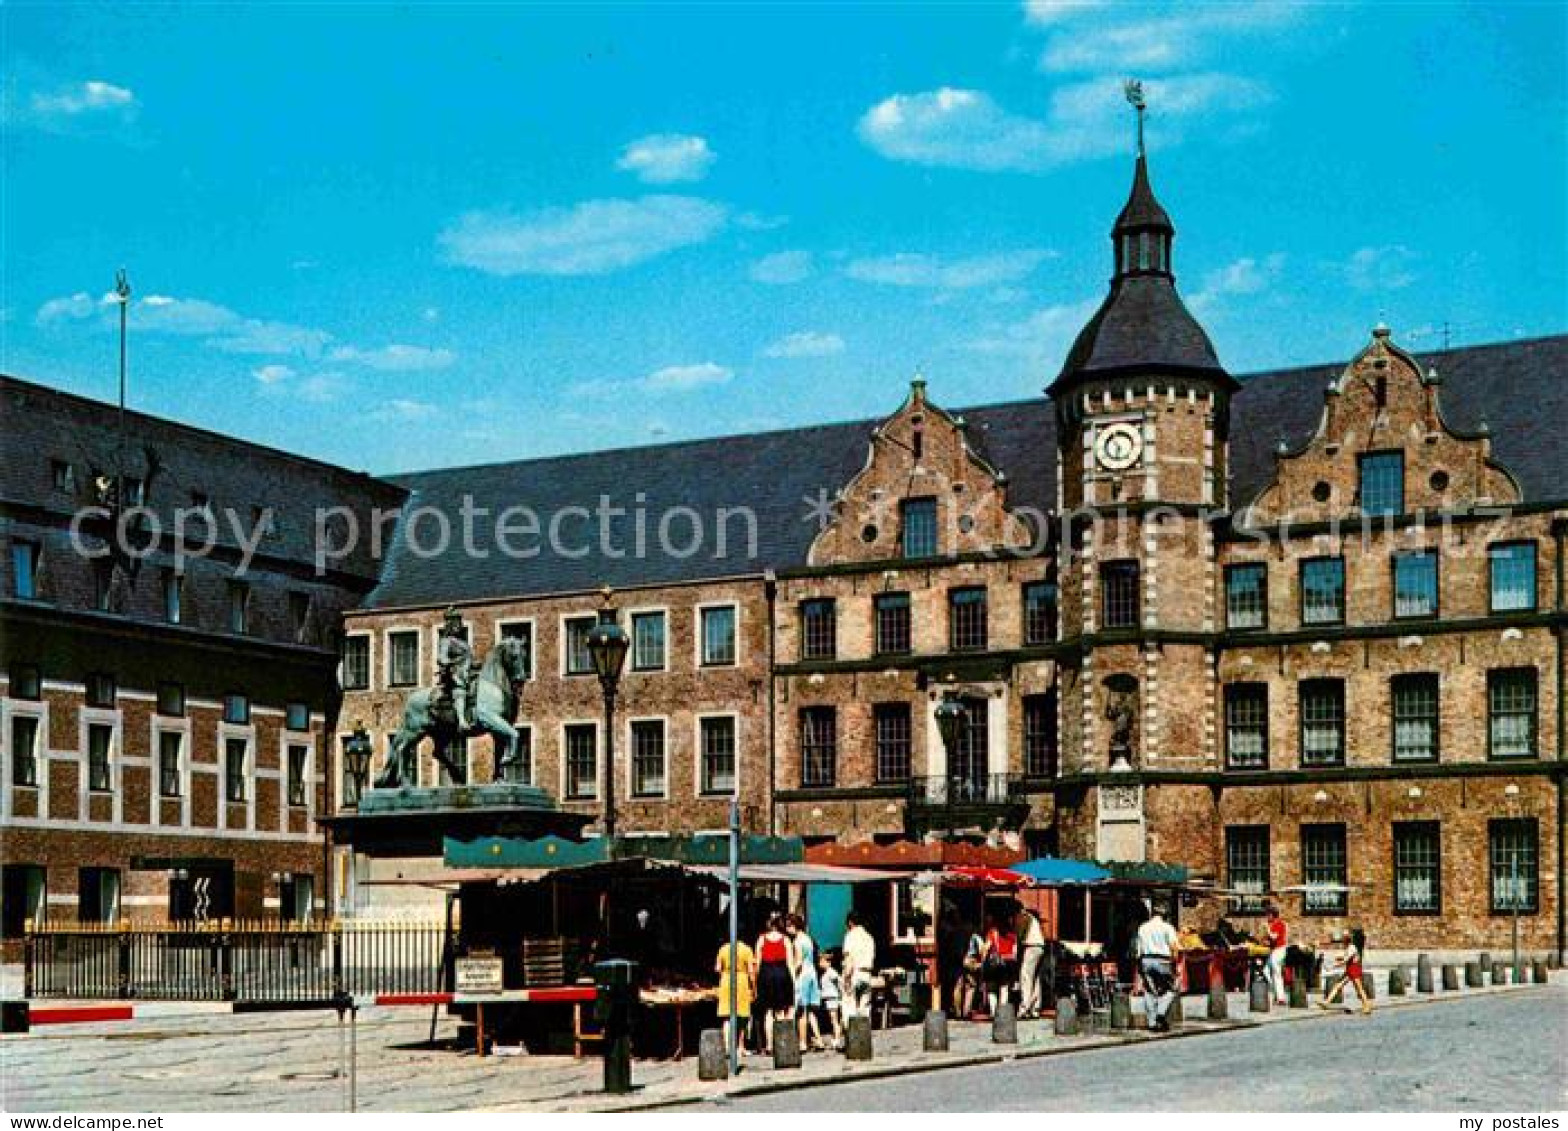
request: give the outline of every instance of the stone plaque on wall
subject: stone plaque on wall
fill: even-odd
[[[1102,860],[1143,861],[1145,857],[1145,836],[1142,786],[1135,784],[1112,783],[1098,786],[1098,803],[1097,858]]]

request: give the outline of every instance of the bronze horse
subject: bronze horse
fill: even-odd
[[[417,783],[416,755],[420,742],[428,736],[433,740],[434,754],[456,784],[467,784],[467,769],[450,754],[459,739],[487,734],[495,738],[494,781],[507,780],[521,761],[520,734],[513,724],[520,704],[520,688],[528,675],[528,656],[525,642],[510,638],[499,641],[481,665],[473,690],[473,725],[464,728],[457,720],[447,692],[440,688],[426,688],[413,692],[406,701],[400,728],[390,741],[385,761],[375,781],[375,788],[394,788]]]

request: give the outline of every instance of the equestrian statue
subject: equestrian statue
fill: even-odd
[[[401,725],[391,739],[385,760],[375,782],[375,788],[394,788],[417,783],[416,760],[419,745],[427,736],[433,740],[433,755],[443,766],[454,784],[467,784],[467,761],[458,752],[462,739],[485,734],[495,739],[494,781],[512,780],[522,763],[521,736],[514,725],[528,671],[527,643],[515,638],[500,639],[481,665],[476,663],[456,608],[448,608],[438,642],[436,655],[437,685],[412,692],[405,703]]]

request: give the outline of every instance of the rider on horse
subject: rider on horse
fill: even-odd
[[[459,730],[466,732],[474,726],[471,711],[473,699],[473,687],[477,665],[459,613],[454,607],[449,607],[445,615],[436,650],[437,684],[448,698]]]

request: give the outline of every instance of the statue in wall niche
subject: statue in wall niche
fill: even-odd
[[[487,734],[495,740],[494,781],[514,781],[521,766],[521,734],[514,725],[528,671],[528,650],[525,641],[509,637],[498,642],[475,671],[470,648],[451,627],[451,613],[438,650],[438,681],[436,686],[415,691],[406,700],[399,729],[391,739],[385,760],[375,782],[375,789],[395,788],[417,782],[416,760],[419,744],[428,736],[434,743],[433,753],[455,785],[467,784],[467,764],[457,753],[462,739]]]
[[[1138,687],[1135,678],[1122,674],[1109,676],[1105,683],[1107,692],[1104,717],[1110,724],[1108,747],[1109,762],[1112,769],[1132,769],[1136,764],[1135,738],[1138,713]]]

